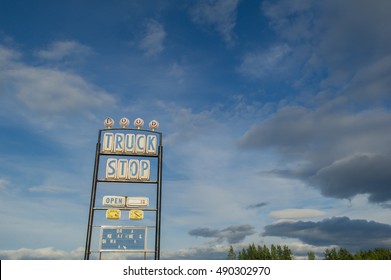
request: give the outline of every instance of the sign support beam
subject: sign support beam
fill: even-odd
[[[158,175],[157,194],[157,204],[156,206],[158,210],[157,212],[156,225],[155,247],[155,260],[159,260],[160,258],[160,244],[161,224],[161,206],[162,186],[162,167],[163,147],[161,142],[160,140],[159,151]]]
[[[94,169],[92,186],[91,193],[90,208],[89,213],[88,224],[86,242],[84,258],[84,260],[89,260],[91,241],[93,223],[94,211],[96,196],[96,190],[98,175],[99,160],[100,146],[100,134],[99,132],[98,142],[96,145],[95,162]]]

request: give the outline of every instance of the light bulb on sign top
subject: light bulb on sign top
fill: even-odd
[[[144,124],[144,120],[140,118],[138,118],[134,121],[134,125],[139,129],[141,129]]]
[[[157,129],[159,126],[159,122],[156,120],[152,120],[151,122],[150,120],[149,126],[152,131],[156,131],[154,130]]]
[[[129,126],[130,121],[129,120],[128,118],[124,117],[120,119],[119,124],[120,124],[122,128],[127,128],[125,127]]]
[[[105,119],[104,122],[104,126],[109,129],[113,126],[114,122],[115,121],[111,118],[109,117]]]

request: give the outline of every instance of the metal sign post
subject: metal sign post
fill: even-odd
[[[118,121],[122,128],[112,128],[114,120],[108,117],[104,122],[106,129],[99,130],[98,141],[96,145],[95,160],[92,185],[84,259],[89,260],[92,253],[97,253],[100,260],[103,253],[143,253],[145,260],[148,254],[154,253],[154,260],[160,260],[161,211],[162,187],[162,160],[163,156],[162,133],[155,131],[159,126],[158,122],[154,120],[149,123],[150,130],[142,129],[144,121],[138,117],[134,122],[135,128],[127,128],[129,121],[126,117]],[[142,196],[133,194],[134,187],[129,189],[128,194],[115,193],[116,189],[111,186],[120,186],[115,183],[122,183],[119,185],[155,185],[156,191],[155,197]],[[111,184],[110,190],[114,193],[102,197],[101,206],[96,206],[98,188],[106,183]],[[144,220],[144,212],[155,214],[155,225],[141,225],[136,223]],[[95,221],[96,211],[106,211],[106,224],[99,224]],[[151,240],[147,236],[154,236],[154,249],[150,247]],[[155,201],[156,207],[149,207],[150,200]],[[92,244],[99,244],[96,248],[92,248]],[[100,228],[100,234],[97,233],[96,228]],[[105,165],[100,163],[106,159]],[[99,242],[91,242],[99,238]],[[156,173],[150,171],[156,168]],[[154,235],[149,234],[154,231]]]

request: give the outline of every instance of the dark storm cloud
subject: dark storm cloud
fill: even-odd
[[[382,151],[387,148],[391,137],[391,114],[388,110],[378,109],[366,110],[362,112],[352,113],[341,110],[334,110],[321,107],[314,109],[310,109],[303,106],[286,106],[281,108],[267,119],[251,128],[245,133],[239,144],[244,148],[261,148],[270,147],[286,154],[291,157],[296,157],[300,155],[311,155],[313,150],[321,150],[326,158],[334,159],[335,154],[344,155],[347,148],[353,151],[359,149],[370,148],[375,151]],[[331,152],[327,149],[332,147],[334,148]]]
[[[262,203],[253,204],[246,207],[246,209],[254,209],[263,207],[269,204],[265,202],[260,202]]]
[[[352,156],[339,160],[326,167],[319,170],[309,181],[318,186],[324,195],[333,197],[344,198],[350,198],[357,194],[370,194],[369,199],[372,202],[382,202],[391,199],[391,174],[390,170],[391,162],[391,158],[380,155],[357,154]]]
[[[192,236],[198,236],[208,238],[215,238],[219,242],[227,241],[230,244],[234,244],[243,241],[246,237],[255,233],[254,228],[250,225],[239,225],[237,226],[231,226],[221,230],[212,229],[208,228],[197,228],[190,231],[189,234]]]
[[[266,226],[263,236],[275,236],[292,238],[296,238],[305,243],[316,246],[329,246],[334,245],[346,248],[353,251],[361,250],[365,250],[383,247],[389,247],[391,240],[391,225],[379,223],[373,221],[361,220],[352,220],[346,217],[334,217],[318,222],[305,222],[301,221],[295,222],[285,222]]]
[[[228,243],[232,244],[241,242],[242,241],[248,236],[254,234],[255,232],[253,227],[249,225],[241,225],[237,226],[231,226],[225,229],[221,230],[221,237],[222,239],[226,239]]]
[[[242,138],[239,144],[243,148],[248,148],[264,150],[271,148],[284,157],[287,163],[297,163],[294,168],[278,169],[263,171],[259,174],[271,174],[283,177],[296,178],[320,190],[324,196],[339,198],[351,198],[358,194],[368,194],[371,202],[385,202],[391,199],[391,174],[389,170],[391,163],[391,113],[384,110],[369,110],[352,114],[348,112],[332,112],[322,108],[312,110],[297,106],[287,106],[282,108],[268,119],[249,130]]]
[[[208,228],[197,228],[190,231],[189,234],[193,236],[198,236],[207,238],[212,237],[216,237],[219,233],[221,231]]]

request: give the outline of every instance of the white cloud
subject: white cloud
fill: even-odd
[[[316,259],[323,259],[324,257],[324,251],[327,249],[335,247],[336,246],[314,246],[312,245],[299,242],[289,242],[291,243],[286,243],[286,244],[292,251],[294,255],[294,259],[297,260],[307,260],[308,258],[308,253],[311,252],[315,253],[316,257]]]
[[[212,245],[208,244],[206,245],[201,245],[201,246],[185,248],[174,251],[170,250],[162,250],[162,258],[166,259],[181,260],[179,259],[188,260],[209,260],[214,259],[219,260],[226,259],[229,251],[229,245],[221,244],[216,244]]]
[[[314,5],[313,0],[283,0],[281,1],[263,1],[261,6],[264,13],[270,20],[270,26],[282,37],[291,41],[296,41],[301,39],[310,37],[312,33],[311,26],[313,23],[314,17],[312,13],[312,9]]]
[[[68,188],[55,185],[42,185],[40,186],[35,186],[28,189],[30,192],[43,193],[54,193],[52,194],[61,193],[72,193],[76,192],[76,190]]]
[[[61,60],[68,57],[73,57],[77,56],[78,57],[87,55],[92,53],[92,49],[89,47],[79,43],[75,41],[58,41],[50,44],[47,49],[38,51],[36,53],[37,56],[43,59],[52,60]]]
[[[96,107],[113,104],[113,98],[103,91],[88,82],[78,75],[53,69],[24,66],[5,73],[9,79],[9,81],[14,88],[18,99],[21,103],[32,111],[44,113],[64,113],[75,112],[87,108]]]
[[[84,248],[80,247],[74,250],[70,251],[59,250],[52,247],[46,247],[44,248],[39,248],[35,249],[29,248],[22,248],[14,250],[0,250],[0,259],[5,260],[82,260],[84,252]]]
[[[238,69],[239,73],[245,76],[252,78],[261,78],[267,75],[282,72],[287,66],[283,63],[291,51],[291,48],[285,44],[281,44],[273,47],[265,51],[247,53],[244,57],[242,62]]]
[[[19,58],[20,58],[21,54],[15,50],[5,47],[1,45],[0,46],[0,70],[10,65],[11,63]]]
[[[27,121],[32,122],[40,123],[40,125],[48,127],[52,126],[57,119],[64,116],[82,116],[91,118],[92,112],[98,108],[102,108],[106,106],[114,106],[115,102],[114,98],[104,90],[89,82],[80,75],[68,71],[64,71],[48,66],[35,67],[21,61],[15,51],[9,48],[1,47],[0,52],[0,62],[4,61],[0,67],[0,82],[3,87],[3,98],[1,106],[3,111],[13,115],[23,116]],[[21,108],[16,111],[10,108]]]
[[[177,83],[178,84],[182,84],[184,83],[184,79],[185,71],[184,67],[177,63],[173,63],[170,68],[169,73],[168,71],[168,76],[173,78]]]
[[[147,22],[146,27],[145,33],[139,44],[139,47],[144,51],[146,56],[153,56],[158,54],[164,50],[164,47],[163,42],[166,36],[166,33],[162,24],[155,20],[151,20]]]
[[[4,179],[1,179],[0,177],[0,192],[4,191],[4,189],[5,191],[10,182],[8,180]]]
[[[274,211],[270,213],[270,216],[277,219],[300,219],[312,217],[316,217],[325,215],[325,212],[319,210],[313,209],[283,209],[285,210]]]
[[[236,24],[236,13],[239,0],[203,0],[198,2],[196,6],[194,6],[191,12],[192,18],[194,22],[203,26],[210,26],[214,29],[219,33],[220,33],[226,43],[230,45],[234,43],[234,35],[233,30]]]

